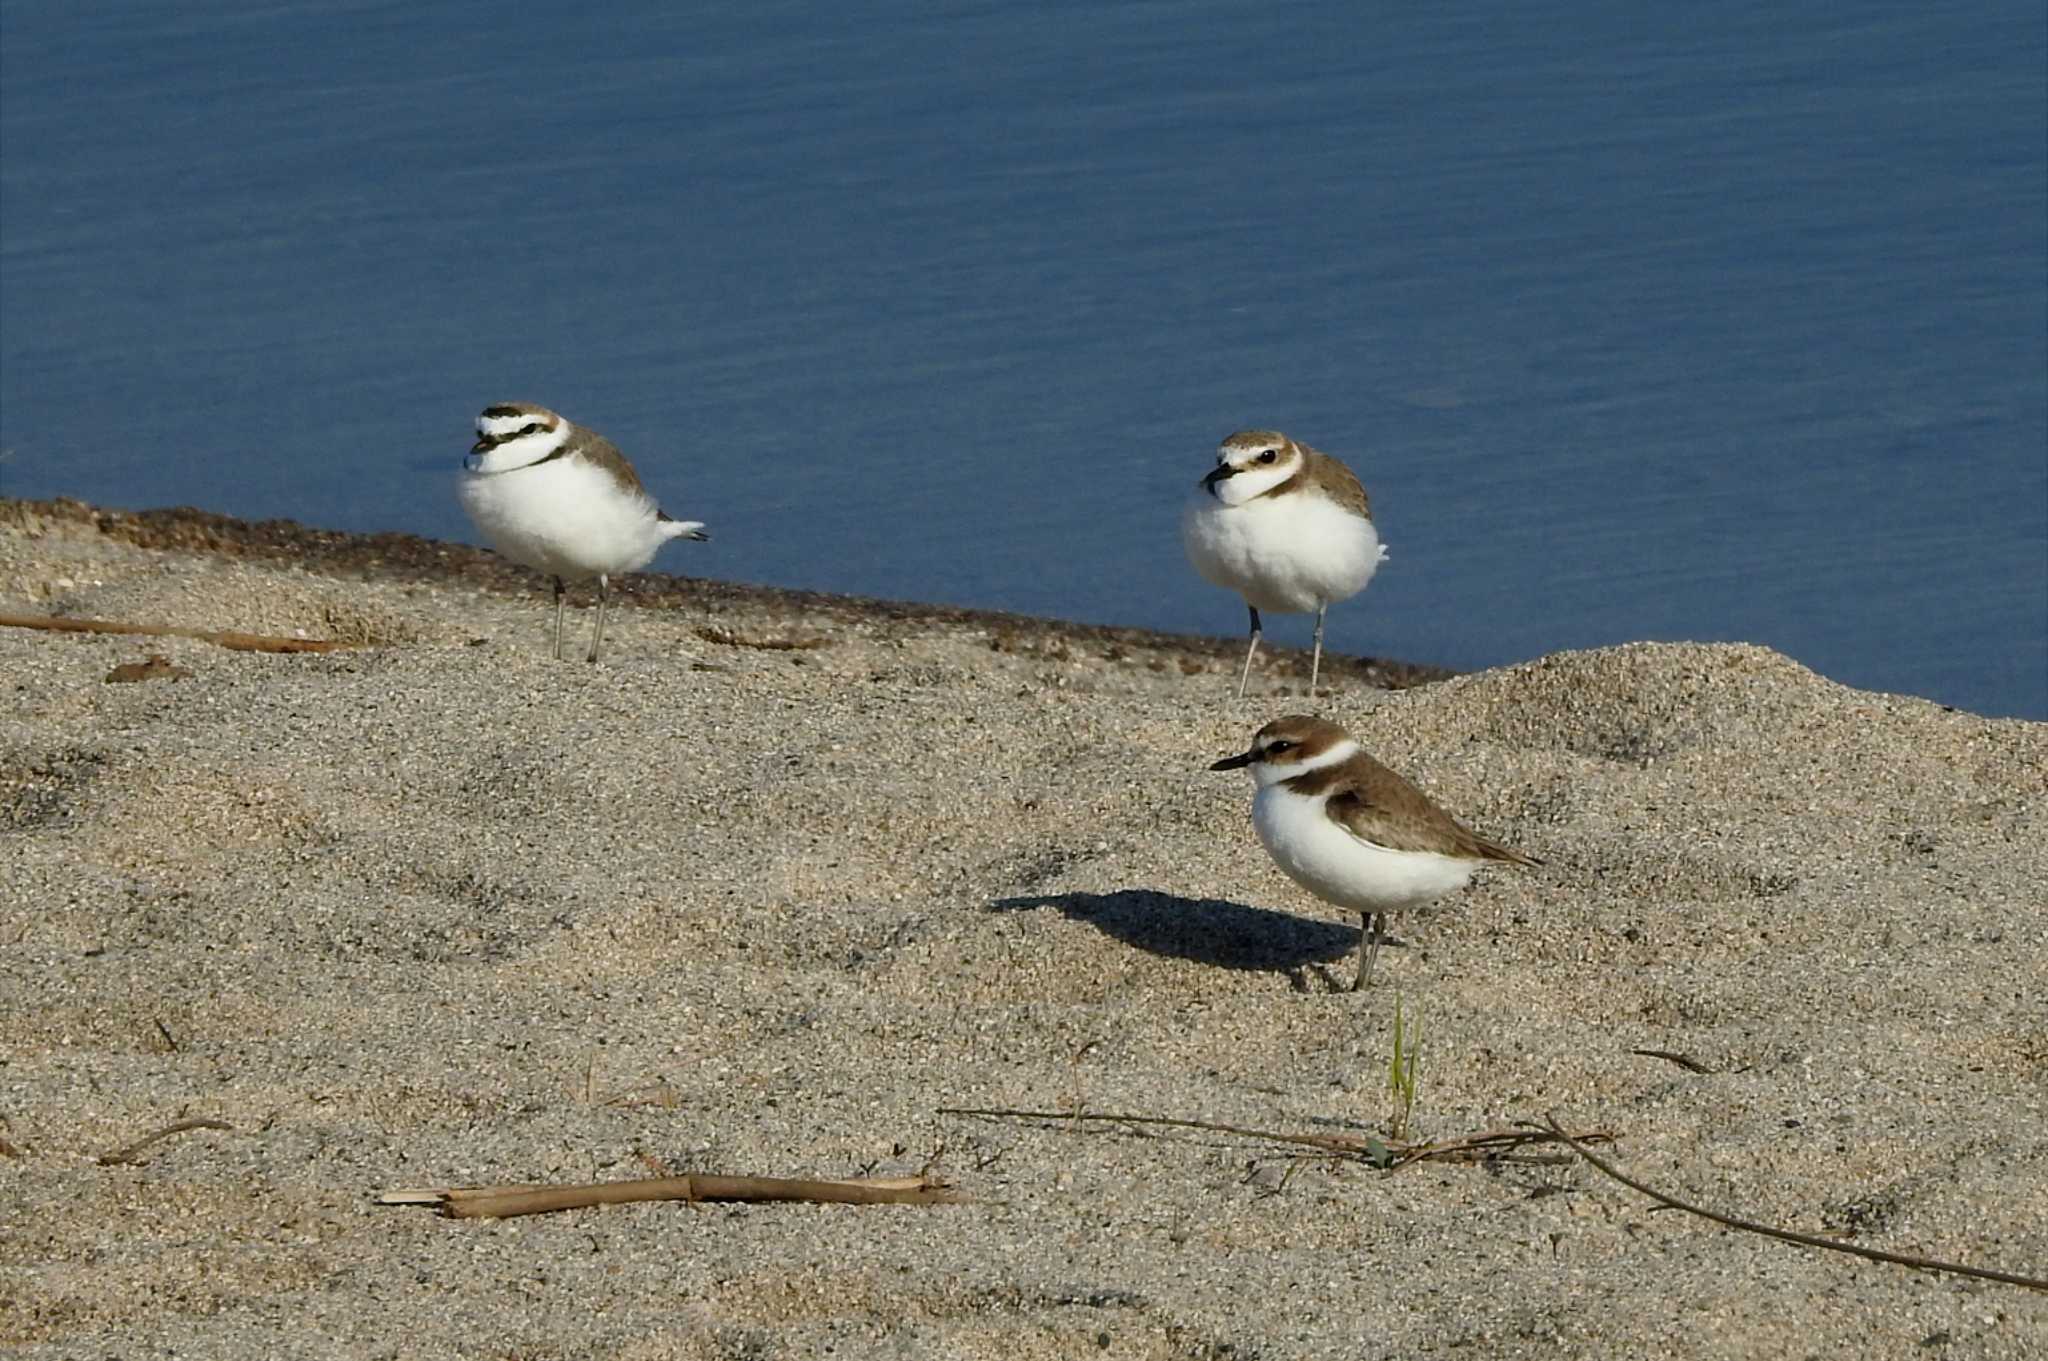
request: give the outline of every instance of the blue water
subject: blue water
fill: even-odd
[[[2036,0],[1978,5],[1780,3],[1688,7],[1176,3],[807,5],[251,3],[184,6],[0,0],[0,490],[473,539],[450,489],[477,408],[503,398],[539,399],[614,437],[673,512],[710,522],[715,542],[668,549],[665,570],[1229,635],[1243,610],[1186,568],[1175,535],[1180,499],[1233,428],[1275,425],[1349,460],[1369,487],[1392,558],[1365,595],[1331,614],[1334,647],[1466,667],[1638,637],[1759,640],[1845,682],[2048,719],[2048,11]]]

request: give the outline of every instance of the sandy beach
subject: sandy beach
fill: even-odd
[[[1306,656],[1283,652],[1232,699],[1241,644],[645,576],[630,583],[598,667],[549,658],[547,593],[535,577],[458,545],[0,500],[0,610],[359,643],[329,654],[250,654],[187,638],[0,632],[0,1347],[17,1357],[849,1358],[2048,1357],[2048,1294],[1787,1245],[1662,1209],[1550,1145],[1521,1160],[1419,1162],[1391,1173],[1262,1139],[1073,1118],[1121,1112],[1303,1134],[1384,1134],[1395,1114],[1386,1079],[1395,1004],[1422,1033],[1409,1139],[1446,1140],[1544,1118],[1614,1136],[1602,1154],[1674,1196],[1840,1242],[2038,1276],[2048,1270],[2048,727],[1845,688],[1761,647],[1659,643],[1553,655],[1477,675],[1325,657],[1326,696],[1305,697]],[[1206,769],[1270,717],[1309,709],[1335,719],[1469,825],[1546,863],[1489,872],[1430,912],[1397,918],[1371,990],[1347,994],[1359,924],[1287,882],[1253,838],[1248,779]],[[589,1181],[685,1172],[833,1178],[929,1170],[972,1198],[959,1206],[650,1204],[464,1222],[375,1201],[390,1188]],[[111,1165],[101,1157],[188,1119],[228,1126],[185,1129]],[[1062,1121],[943,1114],[951,1107],[1059,1112]],[[105,678],[155,655],[172,671],[131,684]],[[1370,640],[1370,595],[1353,607],[1348,636]]]

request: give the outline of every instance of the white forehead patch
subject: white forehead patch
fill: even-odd
[[[1325,745],[1326,739],[1318,737],[1308,738],[1281,752],[1262,754],[1261,759],[1280,765],[1286,765],[1305,770],[1336,764],[1348,759],[1359,751],[1358,743],[1347,736]]]
[[[1218,457],[1220,462],[1233,462],[1271,450],[1284,452],[1288,441],[1277,435],[1252,436],[1241,434],[1229,437],[1219,446]]]
[[[513,434],[532,424],[541,424],[544,428],[552,425],[552,419],[543,413],[527,409],[520,409],[504,415],[505,408],[494,408],[478,416],[476,423],[476,429],[480,435],[498,437]]]

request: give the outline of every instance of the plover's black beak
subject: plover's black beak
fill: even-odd
[[[1208,768],[1212,771],[1234,770],[1248,767],[1256,758],[1256,751],[1247,751],[1240,754],[1223,758],[1212,763]]]
[[[473,455],[481,455],[486,453],[495,446],[495,441],[486,435],[477,439],[470,452]]]
[[[1203,477],[1200,484],[1203,489],[1214,496],[1221,482],[1234,475],[1239,470],[1227,464],[1219,464],[1216,468]]]

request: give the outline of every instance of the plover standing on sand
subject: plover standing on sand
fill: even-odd
[[[1386,555],[1371,517],[1368,496],[1356,476],[1340,461],[1274,431],[1249,430],[1230,435],[1219,447],[1216,467],[1202,479],[1183,519],[1183,544],[1192,563],[1204,578],[1245,598],[1250,618],[1250,640],[1237,694],[1242,699],[1262,632],[1260,610],[1316,614],[1310,695],[1318,682],[1326,608],[1363,590]]]
[[[1341,726],[1321,719],[1293,714],[1262,726],[1247,752],[1214,762],[1212,770],[1249,768],[1257,784],[1252,813],[1257,834],[1277,867],[1318,898],[1361,913],[1364,935],[1354,992],[1367,983],[1390,911],[1417,908],[1465,885],[1478,867],[1490,861],[1529,866],[1541,863],[1519,851],[1485,840],[1458,823],[1407,780],[1366,754]]]
[[[555,603],[554,657],[561,659],[565,582],[595,578],[598,584],[598,612],[587,661],[597,662],[603,635],[609,576],[645,567],[664,543],[675,538],[706,540],[709,536],[701,522],[672,520],[648,495],[629,461],[605,438],[535,404],[509,403],[486,407],[476,420],[478,438],[467,457],[458,491],[464,510],[501,556],[552,577]]]

